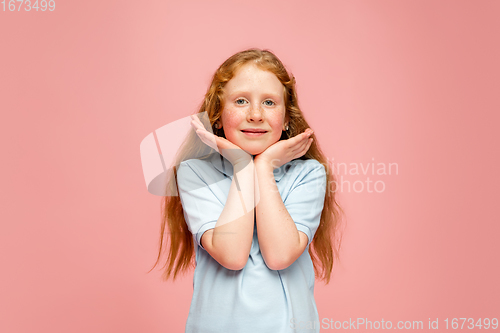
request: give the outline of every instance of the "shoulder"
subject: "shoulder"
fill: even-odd
[[[302,178],[310,174],[317,176],[326,175],[326,170],[323,164],[315,159],[296,159],[289,162],[290,166],[289,168],[291,172],[297,176],[297,177]]]
[[[322,202],[321,199],[324,195],[327,183],[327,176],[325,166],[315,159],[297,159],[290,162],[290,167],[284,178],[282,197],[288,206],[295,204],[302,204],[307,203],[312,205],[312,202]],[[314,208],[310,206],[305,210]]]
[[[189,168],[193,170],[205,171],[206,170],[215,170],[213,163],[214,158],[216,157],[215,154],[211,154],[200,157],[187,159],[179,163],[178,169],[185,168]]]
[[[188,159],[180,163],[177,169],[177,183],[186,188],[194,188],[198,189],[204,187],[210,188],[211,190],[216,192],[219,191],[220,187],[226,185],[223,181],[227,180],[223,172],[220,167],[214,164],[219,155],[208,155],[198,158]]]
[[[324,168],[323,164],[322,164],[317,160],[312,158],[310,159],[296,159],[289,162],[297,165],[301,165],[306,168],[312,169],[321,168],[325,169]]]
[[[283,172],[283,179],[279,181],[285,186],[285,192],[294,190],[297,187],[309,183],[316,184],[313,186],[323,187],[327,180],[326,170],[322,163],[314,159],[295,159],[282,166],[277,172]]]
[[[197,169],[204,169],[213,168],[212,163],[208,160],[210,159],[202,159],[195,158],[183,161],[179,164],[178,169],[184,168]]]
[[[207,177],[212,177],[216,171],[213,165],[209,159],[201,158],[196,158],[187,160],[181,162],[177,168],[177,177],[183,178],[197,176],[202,179],[207,179]]]

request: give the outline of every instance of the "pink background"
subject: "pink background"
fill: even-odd
[[[316,281],[315,295],[321,319],[348,320],[363,318],[373,321],[424,321],[439,319],[440,330],[446,318],[500,318],[498,193],[500,82],[500,1],[369,0],[365,1],[284,1],[146,1],[56,1],[55,12],[0,11],[0,87],[1,133],[0,332],[183,332],[192,294],[192,272],[176,282],[161,282],[158,268],[147,274],[156,259],[160,216],[160,198],[148,193],[142,172],[139,149],[140,141],[155,129],[195,112],[200,104],[214,70],[231,54],[250,47],[268,48],[277,54],[297,79],[300,104],[326,155],[336,163],[398,163],[398,175],[342,175],[346,181],[382,181],[386,189],[381,193],[342,191],[339,198],[348,215],[341,265],[336,267],[330,285]]]

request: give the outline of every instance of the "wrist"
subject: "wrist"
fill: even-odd
[[[255,167],[256,169],[269,171],[272,172],[275,168],[275,167],[271,161],[268,161],[264,159],[255,159],[254,161]]]
[[[255,164],[253,159],[251,158],[247,160],[240,160],[233,164],[233,171],[236,172],[242,171],[242,170],[250,168],[252,169],[255,168]]]

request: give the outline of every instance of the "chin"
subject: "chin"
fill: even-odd
[[[263,152],[265,150],[261,149],[243,149],[247,152],[252,155],[254,155],[254,156],[259,154]]]
[[[250,146],[246,146],[244,147],[240,147],[247,152],[252,155],[257,155],[265,151],[265,149],[261,147]]]

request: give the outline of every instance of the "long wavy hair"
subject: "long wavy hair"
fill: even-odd
[[[289,74],[283,64],[271,51],[252,48],[235,54],[226,60],[216,71],[203,101],[197,113],[207,112],[209,124],[205,124],[206,127],[210,126],[214,134],[225,138],[223,129],[216,129],[215,124],[221,117],[224,106],[224,88],[227,83],[244,64],[252,63],[260,69],[274,73],[283,85],[286,114],[288,120],[288,130],[283,132],[280,140],[285,140],[301,133],[309,127],[299,107],[294,76]],[[316,137],[312,134],[313,140],[308,152],[299,159],[315,159],[325,166],[327,181],[324,205],[319,226],[309,247],[309,251],[314,267],[316,277],[328,284],[330,280],[334,262],[339,260],[339,253],[342,240],[342,224],[344,212],[336,200],[337,182],[329,162],[321,150]],[[165,282],[169,279],[175,280],[179,273],[186,272],[195,266],[194,253],[194,240],[185,220],[181,201],[179,195],[166,195],[162,201],[161,209],[162,215],[158,257],[152,269],[159,263],[163,249],[167,256],[162,277]],[[183,144],[178,151],[172,170],[167,177],[167,193],[177,193],[176,168],[182,161],[192,158],[207,158],[206,152],[207,146],[201,142],[194,131],[190,131]]]

